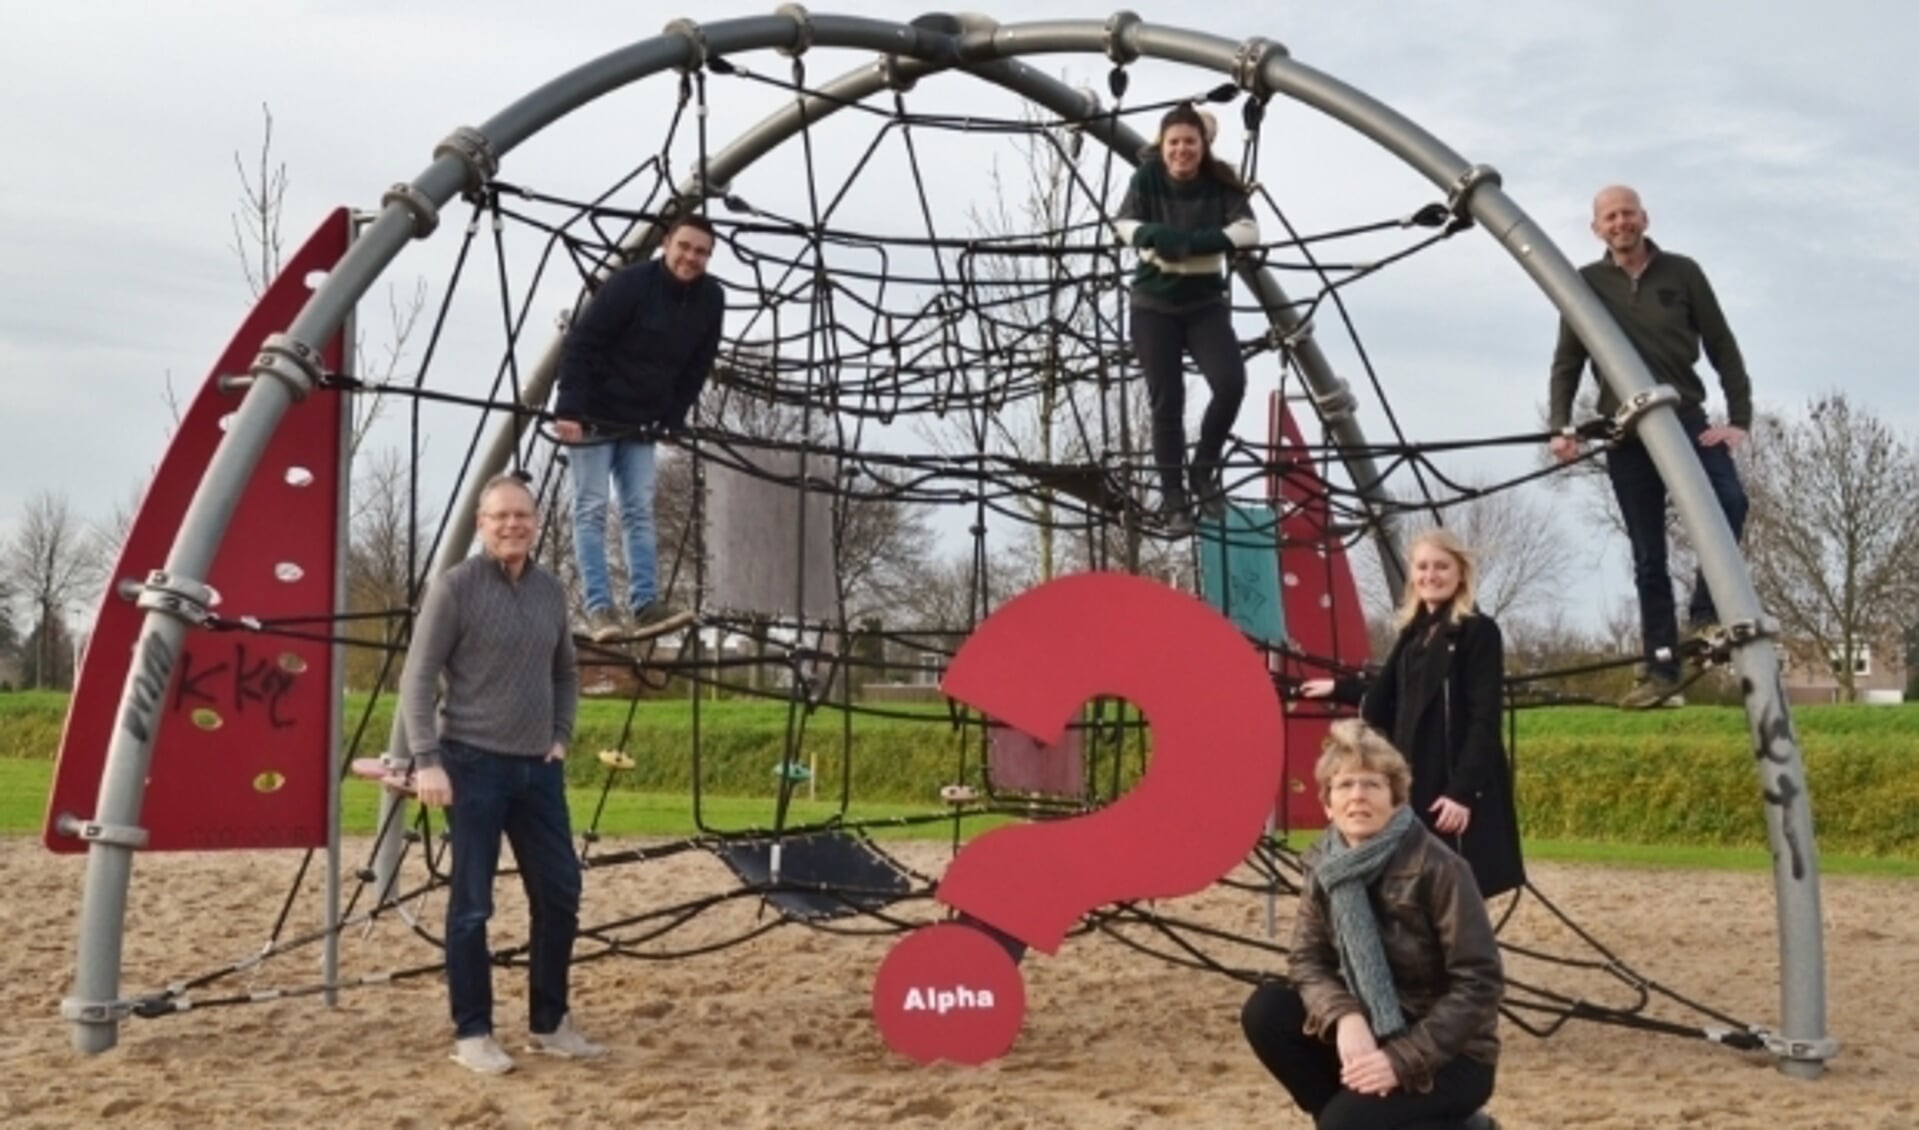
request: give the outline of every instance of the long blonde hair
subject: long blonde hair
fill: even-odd
[[[1475,607],[1477,571],[1474,554],[1453,534],[1445,528],[1435,527],[1418,534],[1409,545],[1406,561],[1408,575],[1400,605],[1395,617],[1395,626],[1403,630],[1419,613],[1422,606],[1411,572],[1413,555],[1421,545],[1435,547],[1452,557],[1458,567],[1459,584],[1451,600],[1447,621],[1457,624],[1473,613]]]

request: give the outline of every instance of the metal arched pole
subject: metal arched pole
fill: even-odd
[[[1371,139],[1431,180],[1514,256],[1580,336],[1623,402],[1650,393],[1655,385],[1630,345],[1563,255],[1502,190],[1492,170],[1470,164],[1420,127],[1362,92],[1291,60],[1277,44],[1257,39],[1241,42],[1146,23],[1125,11],[1105,21],[1046,21],[1012,26],[942,15],[904,24],[856,17],[814,16],[789,4],[776,14],[701,25],[679,20],[663,34],[601,57],[542,86],[476,129],[459,129],[440,146],[425,173],[387,193],[380,213],[285,333],[268,341],[238,413],[189,506],[165,567],[178,586],[200,583],[224,534],[240,493],[285,409],[319,382],[317,343],[335,331],[407,240],[432,233],[441,207],[462,189],[484,185],[503,156],[553,121],[601,96],[668,67],[698,68],[711,56],[769,48],[797,52],[816,46],[868,49],[937,70],[955,67],[981,73],[1017,55],[1102,52],[1118,62],[1150,57],[1221,71],[1257,95],[1282,94],[1320,110]],[[1802,757],[1785,705],[1776,652],[1764,633],[1759,603],[1723,515],[1671,407],[1654,401],[1637,424],[1696,546],[1716,603],[1732,623],[1774,857],[1781,941],[1783,1034],[1773,1045],[1785,1071],[1816,1076],[1833,1048],[1825,1033],[1823,944],[1820,932],[1818,871]],[[117,1039],[120,940],[132,849],[98,842],[90,850],[72,1008],[74,1046],[85,1052],[106,1051]],[[152,743],[121,728],[109,748],[96,820],[132,827],[138,815]],[[143,624],[140,648],[175,656],[191,618],[155,608]],[[763,124],[730,149],[745,166],[795,131]],[[464,549],[471,534],[465,498],[436,568]],[[1321,360],[1307,371],[1316,394],[1331,395],[1338,387]],[[692,188],[700,192],[732,175],[715,159]],[[1344,442],[1364,442],[1349,419],[1334,432]],[[1361,487],[1377,483],[1377,475],[1354,475]],[[123,703],[138,693],[130,672]],[[550,385],[550,355],[537,372]]]

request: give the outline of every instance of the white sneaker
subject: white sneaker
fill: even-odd
[[[608,1050],[605,1046],[589,1040],[572,1027],[569,1014],[563,1017],[553,1032],[544,1034],[530,1033],[528,1050],[568,1059],[596,1059],[605,1056]]]
[[[482,1036],[456,1039],[455,1049],[451,1056],[453,1061],[473,1072],[485,1075],[498,1075],[508,1073],[514,1069],[515,1063],[491,1034]]]

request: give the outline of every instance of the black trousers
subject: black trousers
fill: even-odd
[[[1177,314],[1134,307],[1131,313],[1132,342],[1146,386],[1152,418],[1152,447],[1164,495],[1183,493],[1185,388],[1181,354],[1190,354],[1213,393],[1204,414],[1194,456],[1194,477],[1210,485],[1218,472],[1218,463],[1245,394],[1246,374],[1229,307],[1224,301]]]
[[[1450,1060],[1435,1073],[1433,1089],[1422,1094],[1398,1089],[1383,1097],[1364,1095],[1345,1089],[1340,1082],[1340,1063],[1335,1045],[1304,1034],[1306,1010],[1299,993],[1290,987],[1276,984],[1259,987],[1246,1002],[1241,1021],[1248,1040],[1263,1065],[1286,1088],[1298,1106],[1314,1117],[1316,1130],[1456,1130],[1491,1097],[1495,1079],[1495,1067],[1461,1056]]]

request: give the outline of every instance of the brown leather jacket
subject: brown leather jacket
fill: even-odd
[[[1419,1093],[1431,1089],[1433,1072],[1459,1054],[1493,1066],[1499,1057],[1498,1008],[1503,989],[1502,964],[1490,920],[1467,863],[1416,823],[1368,891],[1408,1028],[1382,1042],[1403,1088]],[[1314,878],[1323,847],[1316,845],[1303,858],[1309,880],[1299,902],[1288,969],[1307,1009],[1306,1033],[1332,1042],[1338,1018],[1364,1009],[1341,978],[1327,895]]]

